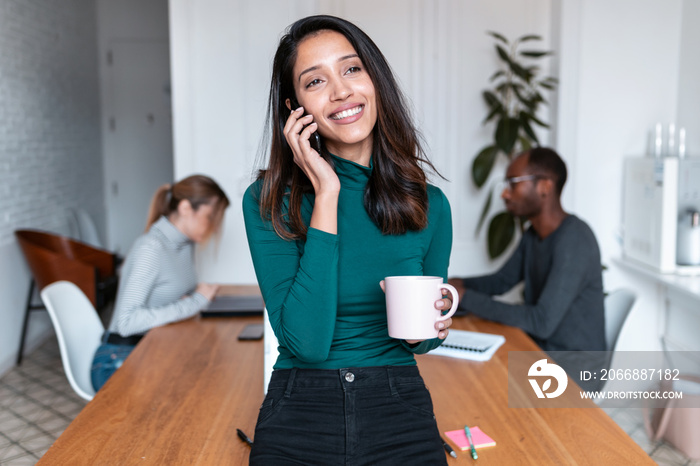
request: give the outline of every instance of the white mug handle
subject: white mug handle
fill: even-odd
[[[456,311],[459,303],[459,296],[456,290],[452,285],[445,283],[439,283],[438,286],[439,289],[447,289],[451,292],[453,301],[451,309],[448,313],[437,318],[436,321],[444,321],[451,317]]]

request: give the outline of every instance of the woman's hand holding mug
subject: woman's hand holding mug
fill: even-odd
[[[380,284],[384,290],[386,295],[388,331],[391,338],[404,339],[411,345],[427,339],[438,338],[444,339],[447,335],[452,322],[451,316],[456,312],[459,300],[458,294],[455,288],[451,285],[443,283],[442,277],[420,276],[396,276],[385,278]],[[447,314],[442,314],[443,310],[448,310]],[[446,299],[443,295],[449,295]]]

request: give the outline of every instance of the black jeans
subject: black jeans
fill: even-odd
[[[267,395],[260,409],[250,456],[250,465],[403,465],[446,465],[446,459],[434,416],[430,395],[416,366],[388,366],[325,370],[296,369],[273,371]]]

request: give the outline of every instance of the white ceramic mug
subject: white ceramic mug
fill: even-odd
[[[459,300],[456,289],[452,286],[443,282],[442,277],[428,276],[393,276],[384,278],[386,300],[388,329],[389,336],[399,339],[420,340],[437,338],[439,330],[435,328],[436,322],[447,320],[456,312]],[[442,289],[448,289],[452,294],[453,303],[451,308],[447,314],[443,315],[441,311],[435,308],[436,301],[442,299]]]

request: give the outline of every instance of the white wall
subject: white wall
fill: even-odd
[[[678,87],[678,94],[679,98],[677,119],[678,127],[685,127],[687,134],[687,155],[700,156],[700,117],[698,113],[700,109],[700,62],[698,55],[700,48],[700,30],[697,26],[700,15],[700,2],[696,0],[683,0],[682,41],[680,53],[680,67]]]
[[[68,232],[66,209],[70,207],[82,207],[92,214],[99,224],[103,225],[102,167],[100,143],[95,7],[95,0],[67,0],[57,3],[51,0],[38,0],[30,2],[0,2],[0,374],[14,364],[19,343],[26,296],[29,285],[29,272],[12,232],[20,228],[36,228],[64,233]],[[30,322],[27,346],[31,350],[47,332],[52,332],[48,315],[42,311],[35,311]]]
[[[487,142],[494,128],[480,126],[486,112],[480,94],[497,65],[492,38],[485,33],[489,28],[512,38],[531,32],[550,38],[550,0],[449,1],[405,0],[381,1],[302,1],[268,0],[259,2],[208,0],[194,2],[170,0],[171,44],[176,178],[197,171],[209,174],[220,182],[231,198],[232,205],[227,214],[224,236],[215,255],[213,247],[201,254],[203,279],[237,283],[254,282],[255,278],[245,236],[240,206],[242,194],[251,180],[264,120],[272,60],[279,38],[287,26],[300,17],[318,13],[334,14],[355,22],[370,35],[387,57],[415,108],[416,117],[427,141],[429,153],[436,166],[450,181],[432,180],[444,189],[452,204],[455,233],[451,273],[478,273],[496,266],[487,259],[483,235],[476,240],[473,235],[486,192],[477,193],[470,180],[470,168],[473,157]],[[548,40],[541,47],[550,47]]]
[[[604,274],[605,285],[608,290],[623,286],[631,287],[639,294],[635,313],[634,338],[626,343],[627,348],[652,349],[657,345],[660,320],[658,291],[656,286],[642,278],[622,271],[612,259],[621,256],[620,229],[622,197],[622,162],[624,157],[644,155],[647,147],[647,134],[657,121],[670,122],[675,118],[679,97],[678,87],[679,55],[681,44],[681,0],[660,1],[656,0],[566,0],[560,2],[562,13],[561,88],[558,118],[558,146],[567,161],[571,176],[564,194],[565,208],[586,220],[594,230],[601,248],[603,263],[610,268]]]
[[[151,198],[158,186],[173,181],[172,128],[171,104],[169,98],[169,53],[168,0],[97,0],[101,113],[104,195],[106,209],[105,248],[125,255],[135,240],[143,231]],[[153,117],[149,123],[147,115]]]

